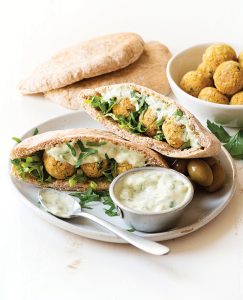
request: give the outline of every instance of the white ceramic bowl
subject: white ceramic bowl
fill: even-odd
[[[205,51],[212,43],[207,43],[194,46],[180,52],[172,57],[168,63],[167,68],[167,77],[170,84],[172,90],[178,102],[196,116],[200,121],[204,122],[207,120],[214,121],[221,124],[225,125],[229,127],[243,127],[243,105],[230,105],[218,104],[202,100],[192,96],[183,91],[179,86],[180,81],[185,73],[192,70],[195,70],[202,60],[202,56]],[[243,49],[243,44],[242,47],[229,43],[235,50],[238,55]]]

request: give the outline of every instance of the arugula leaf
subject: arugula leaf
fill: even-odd
[[[182,117],[183,116],[183,112],[179,109],[177,109],[174,114],[175,116]]]
[[[230,136],[224,128],[220,125],[218,125],[208,120],[207,123],[208,128],[210,129],[212,133],[214,133],[218,139],[222,142],[224,146],[234,159],[243,159],[243,129],[240,129],[234,136]]]
[[[111,101],[108,102],[103,99],[102,96],[93,96],[92,98],[88,100],[88,102],[92,107],[100,109],[103,114],[106,114],[110,112],[112,108],[116,103],[117,102],[117,98],[114,97],[109,100]]]
[[[226,143],[229,141],[231,137],[230,136],[223,127],[224,126],[218,125],[208,120],[207,121],[207,126],[208,128],[221,142]]]
[[[22,142],[22,140],[20,138],[16,137],[12,137],[12,141],[13,140],[18,143]]]
[[[80,192],[72,193],[69,195],[76,197],[80,200],[80,204],[82,208],[92,209],[93,208],[88,205],[94,202],[101,202],[105,207],[104,206],[105,213],[109,216],[113,217],[114,216],[118,216],[118,214],[115,205],[109,195],[109,191],[97,192],[93,191],[92,187],[90,187],[84,192]]]
[[[86,142],[86,145],[89,146],[97,146],[98,147],[106,144],[108,143],[104,141],[102,142]]]
[[[87,177],[84,175],[82,170],[80,169],[78,169],[76,173],[77,174],[75,174],[69,178],[68,183],[69,181],[69,186],[72,187],[73,187],[79,182],[83,182],[87,180]]]
[[[78,147],[79,147],[81,152],[79,156],[76,164],[75,167],[78,168],[80,167],[82,160],[90,155],[94,154],[98,152],[97,149],[89,148],[84,147],[83,143],[79,140],[77,142]]]
[[[190,140],[186,141],[180,148],[182,149],[186,149],[191,147],[191,143]]]
[[[109,159],[109,168],[104,171],[103,174],[108,181],[111,182],[114,178],[115,177],[117,176],[117,163],[115,159],[110,159],[108,155],[107,154],[106,152],[105,156],[108,161]]]
[[[66,144],[71,151],[71,153],[75,158],[76,156],[76,151],[74,147],[69,143],[67,142]]]
[[[33,136],[37,135],[39,132],[38,128],[35,128],[33,134]]]

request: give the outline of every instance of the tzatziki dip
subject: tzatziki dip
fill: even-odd
[[[127,173],[117,181],[117,185],[116,194],[121,204],[129,208],[140,212],[149,213],[159,213],[173,209],[185,202],[192,193],[192,185],[188,179],[176,171],[168,169],[160,170],[162,169],[147,169],[149,170],[144,170]]]

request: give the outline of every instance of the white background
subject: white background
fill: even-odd
[[[0,84],[1,88],[0,127],[1,145],[0,150],[1,190],[0,247],[0,299],[8,300],[71,299],[184,299],[243,299],[243,207],[242,190],[239,186],[236,195],[222,214],[202,229],[183,238],[164,243],[172,249],[171,254],[165,257],[151,257],[127,245],[117,245],[93,241],[73,235],[46,223],[37,217],[19,201],[9,181],[7,170],[8,151],[12,145],[11,136],[19,136],[29,128],[49,118],[67,111],[41,98],[23,97],[16,91],[16,83],[35,66],[60,48],[98,35],[122,31],[133,31],[142,35],[145,40],[158,40],[166,44],[173,53],[196,43],[215,41],[231,41],[243,44],[243,1],[215,1],[209,0],[159,1],[151,0],[147,1],[137,0],[109,1],[105,0],[67,1],[23,1],[1,1],[0,16]],[[237,162],[238,170],[243,169],[243,164]]]

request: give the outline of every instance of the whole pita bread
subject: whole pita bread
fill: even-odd
[[[166,75],[166,65],[171,56],[170,52],[166,46],[158,42],[149,42],[144,45],[144,50],[142,55],[137,61],[125,68],[111,73],[87,79],[65,87],[47,92],[44,94],[48,99],[61,105],[69,109],[75,110],[80,109],[80,103],[79,94],[83,89],[96,88],[102,86],[127,82],[127,83],[132,82],[139,85],[145,86],[165,95],[170,94],[170,87]]]
[[[168,167],[167,163],[161,155],[150,149],[140,145],[132,143],[121,138],[110,132],[95,129],[82,128],[78,129],[59,130],[47,132],[27,138],[13,148],[10,155],[11,159],[22,158],[33,154],[38,151],[48,149],[57,145],[57,144],[80,140],[94,142],[107,141],[119,146],[142,153],[146,159],[146,164],[154,166]],[[28,176],[23,180],[17,173],[13,165],[11,172],[12,175],[19,179],[36,186],[53,188],[63,190],[75,190],[81,191],[86,190],[89,186],[89,181],[77,183],[73,188],[69,187],[68,180],[55,180],[52,182],[39,183],[35,178]],[[97,190],[104,190],[108,189],[110,183],[102,178],[100,179],[91,179],[97,183]]]
[[[201,123],[188,111],[174,100],[164,96],[156,92],[145,87],[133,84],[124,84],[108,86],[95,89],[89,89],[81,91],[80,96],[80,102],[82,107],[89,115],[102,124],[109,130],[123,138],[150,148],[166,156],[178,158],[195,158],[215,156],[219,153],[221,146],[220,142],[214,135],[201,125]],[[159,141],[147,136],[143,135],[134,134],[125,129],[121,128],[118,123],[109,117],[105,117],[100,111],[94,108],[85,100],[97,94],[102,94],[117,86],[126,88],[132,91],[137,91],[144,95],[152,96],[158,101],[169,104],[173,104],[184,113],[188,121],[190,128],[197,138],[201,147],[200,149],[193,147],[186,149],[178,149],[171,147],[166,141]]]
[[[92,77],[118,70],[129,65],[138,59],[142,53],[144,43],[141,37],[134,33],[118,33],[100,37],[87,41],[78,44],[65,49],[55,54],[52,58],[36,68],[32,74],[26,79],[19,83],[19,90],[24,94],[30,94],[44,92],[66,86],[83,79]]]

